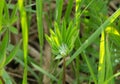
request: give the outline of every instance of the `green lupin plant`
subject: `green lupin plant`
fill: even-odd
[[[67,55],[73,50],[74,44],[75,41],[77,36],[78,36],[79,31],[78,30],[75,26],[72,21],[69,23],[68,28],[66,27],[66,23],[64,20],[60,29],[60,27],[55,21],[54,26],[54,32],[51,28],[50,31],[50,36],[46,35],[45,35],[47,40],[50,45],[52,49],[52,53],[57,56],[55,58],[55,59],[59,59],[66,56]]]
[[[65,84],[65,59],[67,55],[68,57],[71,51],[72,51],[74,47],[74,43],[79,33],[78,28],[76,28],[75,23],[74,25],[72,20],[68,25],[68,28],[66,23],[67,22],[63,21],[62,26],[59,26],[55,21],[54,26],[54,32],[51,28],[50,31],[50,36],[46,35],[46,38],[52,49],[52,53],[56,56],[55,59],[58,59],[63,58],[63,84]]]

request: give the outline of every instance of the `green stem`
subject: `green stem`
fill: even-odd
[[[61,84],[65,84],[66,78],[65,73],[66,75],[66,65],[65,56],[63,59],[63,83]]]

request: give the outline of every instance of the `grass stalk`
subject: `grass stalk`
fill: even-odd
[[[88,58],[85,53],[84,51],[83,54],[83,55],[88,67],[91,75],[93,79],[93,80],[95,83],[96,84],[97,84],[97,80],[93,70]]]
[[[117,73],[113,75],[102,84],[109,84],[110,81],[114,78],[118,76],[120,76],[120,72]]]
[[[28,69],[27,62],[28,48],[28,27],[27,23],[26,12],[24,6],[24,0],[18,0],[18,3],[20,12],[21,22],[22,30],[23,44],[24,58],[25,65],[24,70],[23,79],[22,84],[27,84],[27,67]]]
[[[63,84],[67,84],[65,83],[66,81],[66,61],[64,56],[63,59]]]
[[[97,80],[92,66],[89,59],[88,58],[85,52],[85,49],[81,54],[83,59],[86,61],[88,68],[90,72],[91,76],[92,77],[94,82],[96,83],[94,84],[97,84]],[[78,60],[79,62],[79,57],[78,55],[76,58],[76,67],[77,67],[76,72],[76,76],[77,76],[78,76],[78,77],[75,78],[77,79],[77,84],[81,83],[80,82],[79,78],[78,80],[79,76],[79,73],[80,65],[78,61],[77,63]],[[81,45],[82,44],[79,37],[78,39],[77,37],[77,40],[79,44],[77,45]]]
[[[40,46],[40,53],[41,51],[40,58],[40,64],[41,66],[42,62],[43,58],[42,60],[43,50],[44,40],[43,29],[42,16],[43,11],[42,8],[43,4],[43,0],[36,0],[36,9],[37,19],[38,33],[39,40]]]
[[[80,26],[79,23],[80,25],[80,20],[77,19],[80,18],[76,15],[79,15],[81,11],[81,10],[78,9],[80,8],[82,1],[80,0],[76,0],[75,14],[75,20],[76,28],[78,28],[79,30]],[[78,68],[75,68],[76,79],[78,84],[80,83],[79,76],[80,76],[79,69],[80,69],[79,66],[80,68],[79,61],[79,56],[77,56],[76,59],[76,67]],[[80,41],[79,36],[77,38],[78,41]]]
[[[100,46],[100,53],[99,60],[98,73],[98,84],[100,84],[104,82],[105,78],[105,35],[103,31],[101,35]]]
[[[111,52],[109,50],[109,46],[108,35],[106,35],[106,57],[105,55],[106,59],[105,58],[106,62],[106,78],[105,76],[106,80],[110,78],[113,74],[113,72],[112,65],[113,67],[111,60]],[[115,84],[114,81],[114,79],[113,79],[109,81],[109,84]]]
[[[43,0],[36,0],[36,13],[37,17],[36,17],[37,19],[37,23],[38,35],[40,46],[39,44],[40,52],[40,66],[42,66],[43,60],[43,55],[42,57],[43,53],[43,49],[44,41],[44,37],[43,32],[44,34],[43,27],[43,21],[42,23],[43,19],[42,21],[43,9],[42,10],[43,6]],[[42,83],[41,80],[42,80],[42,76],[40,76],[40,78],[39,82]]]
[[[91,64],[85,52],[85,51],[84,49],[83,53],[81,53],[83,57],[83,58],[86,62],[89,70],[94,82],[96,83],[94,84],[97,84],[97,80],[93,69]],[[81,42],[79,38],[78,37],[79,45],[81,45]],[[77,66],[78,67],[80,67],[78,63]],[[77,81],[78,83],[80,82],[78,81]],[[78,58],[77,60],[79,60]],[[77,55],[77,57],[78,57],[78,56]]]

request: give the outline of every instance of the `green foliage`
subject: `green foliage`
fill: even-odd
[[[56,22],[58,22],[59,23],[61,19],[62,13],[63,4],[63,0],[56,0],[56,18],[55,16]]]
[[[65,19],[67,23],[70,19],[70,14],[72,10],[72,5],[73,7],[74,0],[70,0],[68,4],[67,9],[65,13]]]
[[[10,64],[10,62],[14,57],[19,49],[19,48],[21,44],[21,40],[12,50],[6,60],[5,64],[6,66],[9,62]]]
[[[73,22],[70,22],[68,28],[66,28],[66,25],[65,20],[62,24],[61,28],[59,27],[57,23],[56,22],[54,26],[55,30],[56,31],[54,31],[50,29],[50,35],[51,33],[50,37],[46,35],[46,38],[50,45],[51,45],[53,54],[57,55],[56,59],[61,58],[63,56],[67,56],[72,50],[74,46],[74,41],[75,43],[76,38],[78,35],[78,29],[75,27],[74,26],[72,23]]]
[[[13,11],[12,11],[10,16],[9,11],[9,7],[8,9],[9,4],[8,4],[3,0],[2,0],[0,4],[1,4],[0,13],[1,14],[0,19],[0,33],[1,31],[0,35],[2,36],[3,34],[3,38],[1,43],[0,41],[0,64],[1,62],[0,69],[1,67],[0,72],[0,77],[4,79],[2,80],[6,83],[4,84],[8,84],[9,81],[9,84],[12,84],[12,79],[11,81],[10,77],[4,69],[4,68],[7,64],[11,62],[11,60],[15,57],[21,43],[19,42],[15,47],[14,45],[14,49],[9,53],[9,56],[8,53],[7,49],[8,47],[10,38],[10,34],[11,32],[17,34],[18,32],[18,30],[14,27],[13,26],[13,25],[16,21],[17,19],[16,14],[17,8],[17,3],[14,8],[13,6]],[[9,78],[10,80],[7,79]]]
[[[64,78],[65,73],[64,72],[66,67],[69,65],[70,69],[73,73],[72,74],[74,77],[72,84],[81,84],[85,81],[90,84],[92,82],[96,84],[114,84],[118,81],[115,77],[119,76],[120,72],[115,71],[116,66],[120,63],[120,50],[119,52],[120,46],[120,19],[118,18],[120,15],[120,8],[114,13],[109,17],[108,14],[108,2],[111,0],[65,0],[68,1],[66,5],[64,0],[56,0],[55,1],[51,0],[36,0],[33,2],[30,0],[25,1],[23,0],[18,0],[16,4],[11,4],[12,0],[8,2],[4,0],[1,0],[0,5],[0,79],[0,83],[6,82],[4,84],[13,84],[13,79],[10,77],[5,68],[7,64],[9,64],[13,59],[21,65],[24,69],[24,74],[22,84],[27,84],[27,72],[29,71],[38,82],[38,83],[42,84],[42,80],[44,79],[44,75],[50,78],[50,82],[51,84],[55,83],[60,84],[62,83],[61,79]],[[38,34],[39,43],[40,51],[40,64],[28,55],[28,42],[29,38],[28,37],[28,27],[31,27],[30,23],[31,21],[32,13],[36,14]],[[53,57],[50,61],[50,71],[46,71],[42,66],[43,62],[48,61],[48,60],[43,61],[44,46],[46,45],[46,40],[47,40],[51,47]],[[18,29],[14,25],[19,19],[21,23],[22,33],[22,40],[15,45],[10,44],[11,36],[10,38],[11,33],[14,34],[19,34]],[[48,32],[50,32],[50,36],[45,34],[46,39],[45,41],[44,34],[44,28],[43,23],[44,23],[43,18],[48,21],[45,24],[48,24],[49,26]],[[63,65],[62,69],[58,70],[59,63],[63,58]],[[35,69],[41,72],[39,76],[34,70]],[[55,9],[51,3],[52,1],[56,5]],[[20,48],[22,41],[23,41],[23,49]],[[69,60],[64,59],[68,57],[65,56],[69,56]],[[17,14],[20,13],[20,19]],[[64,74],[60,74],[62,70]],[[32,7],[35,6],[36,10]],[[44,6],[48,6],[45,9]],[[46,10],[49,12],[47,14]],[[58,75],[60,77],[58,80]],[[71,18],[71,14],[73,15]],[[67,62],[65,65],[66,60]],[[18,11],[19,8],[19,12]]]
[[[69,61],[68,60],[68,65],[71,61],[72,62],[73,59],[77,56],[86,48],[99,36],[102,31],[116,19],[120,14],[120,9],[118,9],[115,13],[104,22],[93,34],[85,41],[73,55]]]
[[[10,80],[10,77],[4,69],[4,68],[7,64],[11,62],[11,59],[12,61],[15,56],[20,46],[21,42],[19,42],[16,46],[15,45],[13,49],[7,57],[7,49],[9,42],[9,34],[8,29],[5,33],[4,37],[1,43],[0,44],[0,61],[1,65],[0,66],[0,77],[4,77],[2,78],[4,79],[6,84],[8,84],[9,81],[9,84],[12,84],[12,81],[7,79],[9,78]]]
[[[2,15],[4,7],[4,0],[1,0],[0,7],[0,32],[2,28]]]
[[[9,39],[9,35],[8,31],[7,31],[4,37],[0,46],[1,47],[0,50],[1,51],[0,56],[0,65],[1,63],[0,67],[1,69],[5,67],[4,66],[6,59],[6,50],[8,43]],[[0,73],[1,73],[1,72],[0,71]]]
[[[1,31],[4,31],[5,29],[9,29],[9,31],[15,34],[19,33],[18,32],[17,28],[16,28],[12,25],[17,21],[18,17],[16,17],[17,7],[19,5],[16,4],[13,8],[13,10],[10,16],[9,12],[9,8],[7,7],[10,5],[5,2],[4,3],[4,11],[3,16],[1,20],[2,20],[2,26]]]

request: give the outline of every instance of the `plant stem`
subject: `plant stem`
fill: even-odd
[[[63,57],[63,83],[61,84],[65,84],[66,78],[65,73],[66,75],[66,64],[65,57]]]

